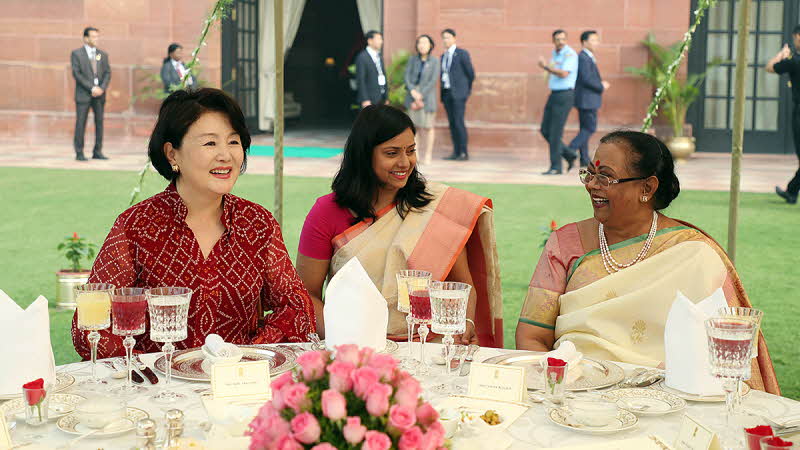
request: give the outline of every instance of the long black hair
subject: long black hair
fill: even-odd
[[[620,144],[631,152],[632,156],[629,160],[630,166],[638,176],[656,176],[660,182],[654,197],[654,209],[659,210],[667,208],[670,204],[680,194],[680,184],[674,170],[674,162],[671,153],[666,145],[655,136],[642,132],[630,130],[616,130],[602,137],[599,143],[611,143]]]
[[[183,47],[180,44],[176,43],[172,43],[168,46],[168,50],[167,55],[164,59],[163,62],[164,63],[168,62],[171,58],[172,53],[176,50]]]
[[[415,135],[416,130],[412,121],[403,111],[387,105],[371,105],[364,108],[357,116],[345,145],[342,163],[332,183],[332,190],[335,194],[335,200],[339,206],[352,210],[356,215],[353,225],[365,219],[377,219],[373,205],[380,183],[373,169],[372,158],[375,147],[390,140],[410,128]],[[430,203],[432,196],[426,189],[426,182],[415,166],[409,175],[406,185],[398,191],[395,198],[397,211],[403,219],[410,210],[423,207]]]

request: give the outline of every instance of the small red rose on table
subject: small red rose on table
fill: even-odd
[[[762,448],[767,450],[781,448],[793,448],[793,442],[784,440],[776,436],[764,438],[761,440]]]
[[[42,419],[42,413],[41,409],[42,403],[46,397],[46,391],[44,387],[44,380],[40,378],[23,385],[23,391],[25,395],[25,399],[28,406],[31,410],[35,407],[37,411],[40,422]]]

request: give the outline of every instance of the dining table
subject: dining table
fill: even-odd
[[[677,438],[685,414],[713,430],[725,430],[725,402],[687,402],[684,409],[670,414],[655,416],[640,416],[634,427],[623,431],[602,435],[579,432],[556,424],[548,418],[549,409],[547,403],[532,401],[527,395],[524,402],[528,409],[502,431],[484,436],[466,439],[457,432],[452,439],[452,449],[502,449],[558,448],[583,445],[594,446],[626,439],[656,437],[661,441],[671,445]],[[210,416],[203,398],[210,395],[210,383],[173,377],[170,386],[176,392],[184,394],[185,398],[168,405],[156,404],[149,398],[165,385],[164,373],[156,371],[160,383],[152,385],[146,380],[140,385],[147,387],[149,392],[127,397],[118,397],[129,406],[144,411],[155,422],[160,438],[165,434],[165,413],[171,409],[180,409],[184,416],[184,436],[198,448],[247,448],[250,440],[246,437],[229,436],[220,431]],[[63,448],[86,449],[136,449],[137,441],[135,430],[111,437],[99,437],[91,436],[75,441],[80,435],[67,433],[58,427],[55,419],[36,427],[28,426],[23,421],[8,417],[15,424],[10,434],[16,447],[28,449],[54,449]],[[747,411],[762,411],[774,417],[786,414],[800,414],[800,402],[760,391],[753,390],[743,397],[742,406]],[[466,388],[469,375],[460,376],[461,371],[455,370],[448,375],[444,365],[431,364],[428,375],[417,376],[423,388],[423,397],[435,406],[448,396],[432,392],[432,387],[447,383]],[[91,363],[85,361],[57,366],[56,372],[79,381],[91,374]],[[524,353],[516,350],[481,347],[473,357],[475,363],[502,355]],[[125,380],[110,377],[114,370],[101,362],[97,367],[98,375],[106,380],[111,387],[123,384]],[[311,349],[312,343],[300,344],[278,344],[296,354]],[[162,353],[140,354],[141,361],[151,369]],[[398,358],[407,354],[409,344],[401,342],[392,355]],[[97,393],[82,391],[73,385],[60,392],[89,396]],[[441,343],[426,344],[426,354],[441,354]],[[615,362],[629,376],[638,366]],[[754,425],[764,421],[757,415],[750,415],[749,419]],[[575,397],[590,394],[575,391]],[[613,386],[604,389],[609,393]]]

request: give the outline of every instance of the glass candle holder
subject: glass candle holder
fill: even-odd
[[[750,428],[745,428],[744,431],[745,440],[747,445],[748,450],[761,450],[761,440],[765,437],[769,437],[775,435],[771,427],[767,425],[763,425]]]

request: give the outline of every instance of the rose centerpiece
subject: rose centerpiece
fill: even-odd
[[[418,381],[407,372],[398,368],[398,361],[389,355],[376,353],[370,348],[359,349],[356,345],[337,346],[335,359],[329,351],[306,352],[297,358],[298,367],[271,381],[272,400],[263,406],[250,424],[246,434],[251,437],[250,450],[281,449],[345,450],[350,449],[379,450],[443,449],[447,447],[444,428],[440,422],[438,412],[420,397],[422,389]]]
[[[26,405],[26,423],[33,425],[39,425],[47,422],[48,416],[47,401],[47,390],[43,379],[40,378],[23,385],[22,388]]]

